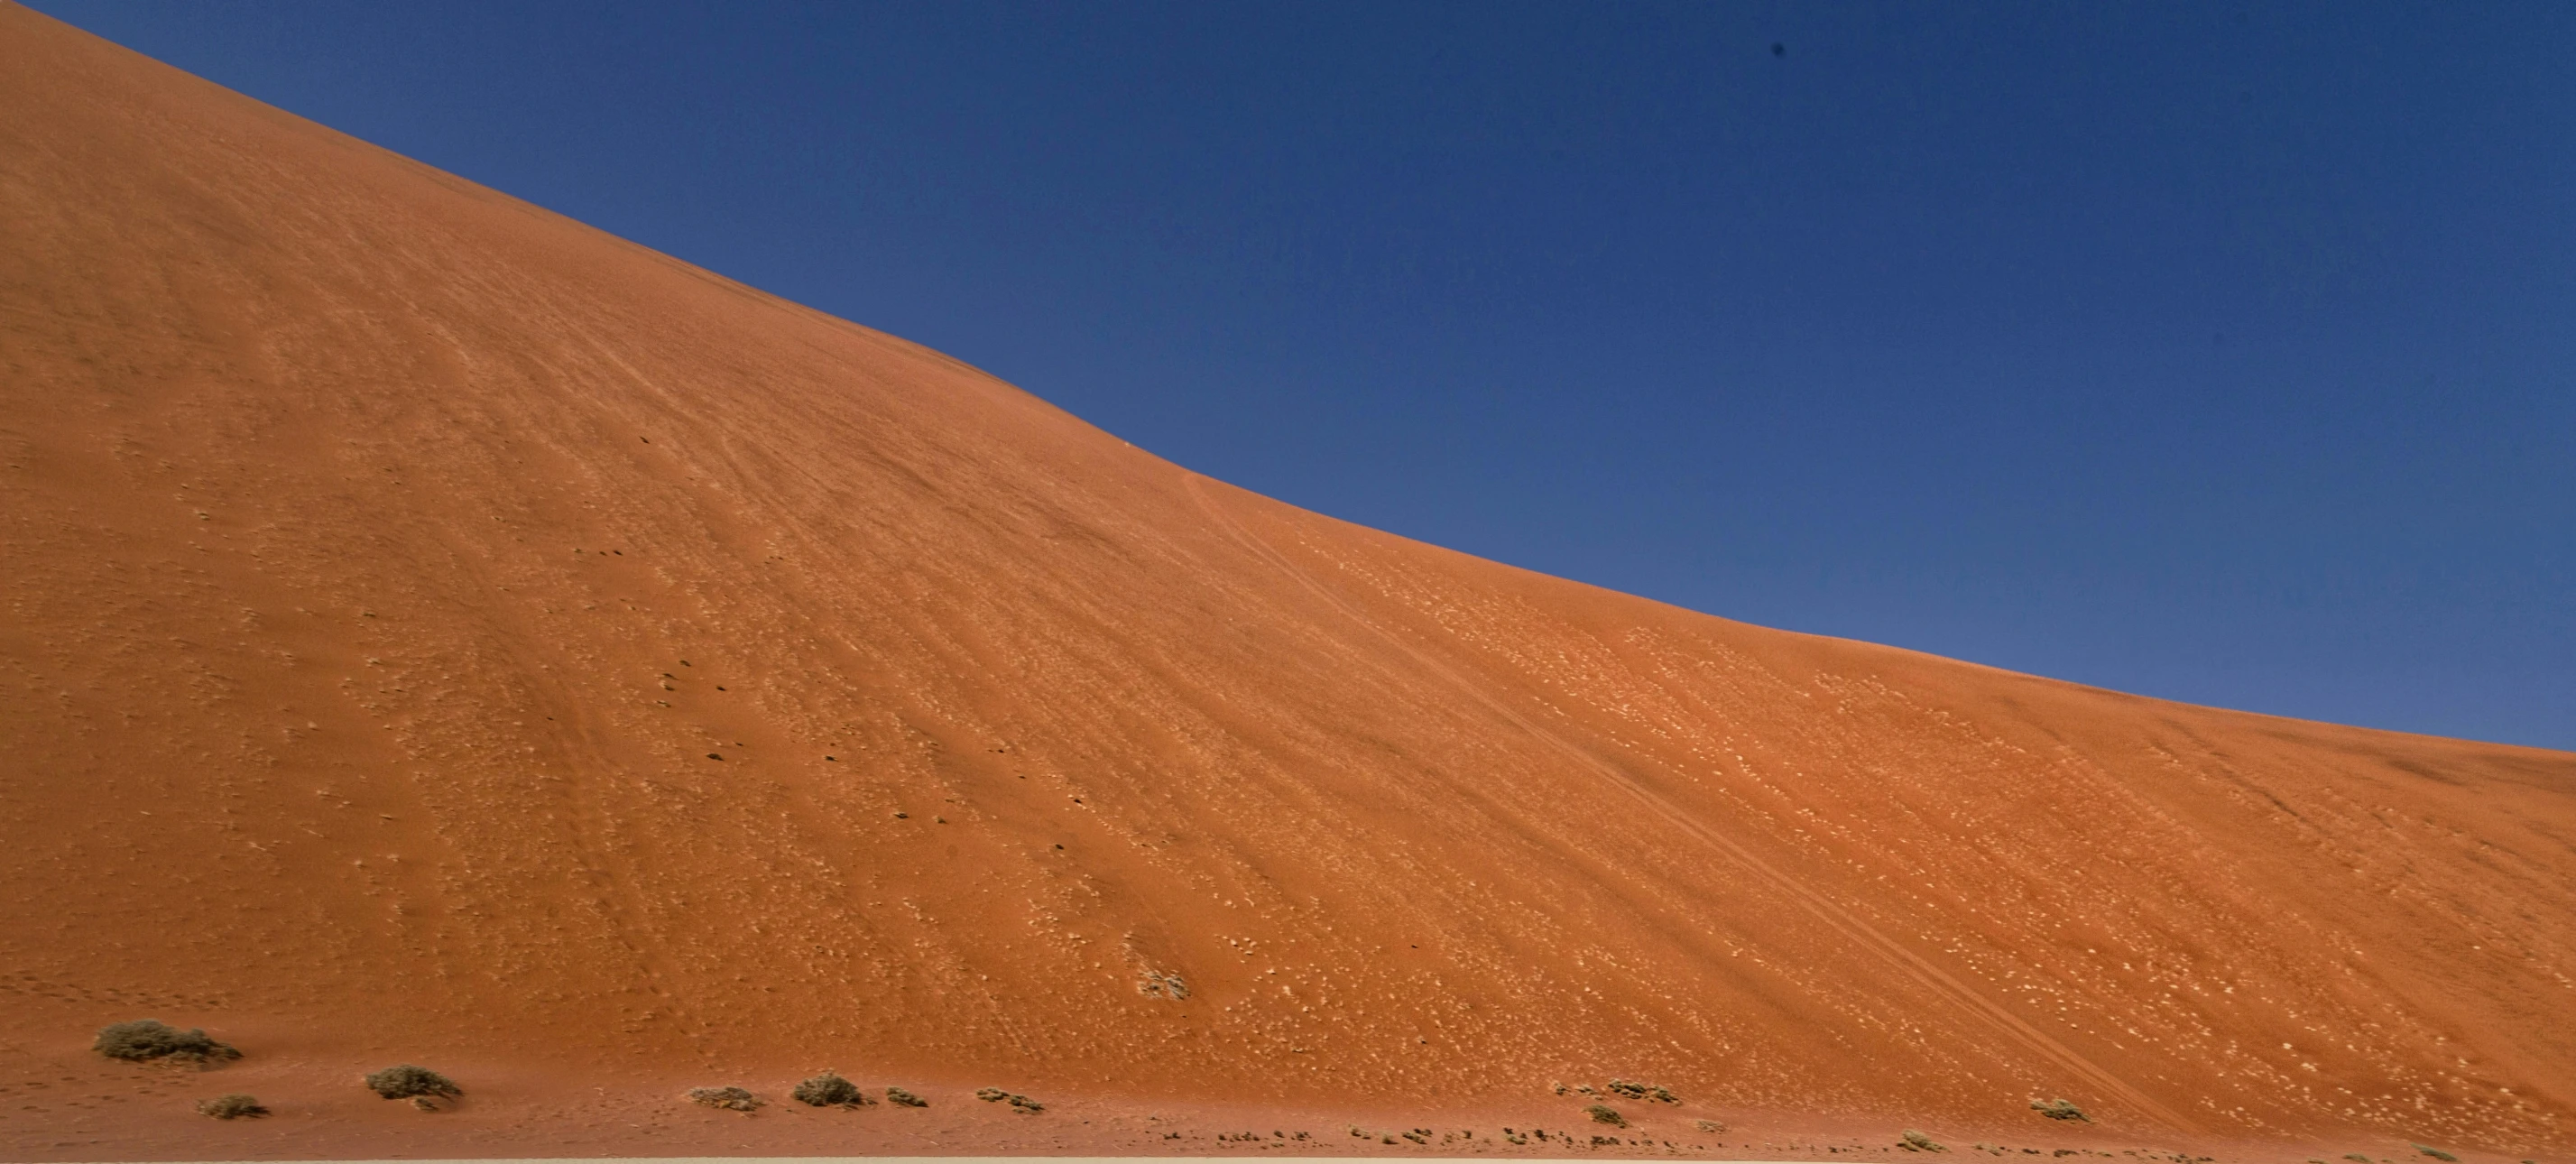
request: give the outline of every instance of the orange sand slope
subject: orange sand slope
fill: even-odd
[[[2162,703],[1864,644],[1765,630],[1494,564],[1317,516],[1186,472],[939,353],[795,306],[374,148],[9,6],[0,8],[0,435],[5,451],[0,823],[0,1058],[75,1063],[98,1023],[147,1015],[194,1025],[332,1077],[402,1058],[659,1096],[725,1069],[791,1081],[806,1068],[1112,1101],[1435,1110],[1567,1104],[1549,1085],[1647,1079],[1737,1121],[1788,1111],[1907,1126],[2038,1128],[2032,1098],[2066,1096],[2120,1136],[2411,1138],[2522,1156],[2576,1145],[2576,755],[2359,730]],[[0,1140],[28,1153],[79,1112],[10,1090]]]

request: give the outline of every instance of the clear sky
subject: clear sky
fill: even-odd
[[[39,9],[279,106],[790,298],[949,351],[1181,464],[1309,508],[1461,550],[1754,623],[1873,640],[2147,695],[2406,730],[2576,749],[2576,4],[1321,4],[360,4],[35,1]]]

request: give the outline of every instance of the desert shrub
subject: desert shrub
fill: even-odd
[[[691,1102],[708,1107],[747,1113],[751,1112],[764,1105],[764,1101],[748,1090],[737,1086],[692,1088],[686,1095]]]
[[[1945,1152],[1945,1147],[1921,1132],[1909,1129],[1902,1132],[1898,1146],[1907,1150],[1927,1152]]]
[[[1025,1096],[1004,1091],[998,1088],[981,1088],[975,1093],[977,1098],[989,1102],[1007,1102],[1012,1110],[1018,1114],[1036,1114],[1045,1110],[1044,1105]]]
[[[827,1070],[797,1083],[791,1092],[791,1098],[808,1106],[821,1107],[860,1107],[872,1102],[857,1086],[832,1071]]]
[[[1592,1104],[1582,1110],[1595,1122],[1617,1126],[1627,1126],[1624,1117],[1614,1109],[1602,1104]]]
[[[1695,1121],[1699,1131],[1710,1133],[1724,1133],[1727,1129],[1727,1125],[1719,1120],[1702,1118]]]
[[[106,1057],[128,1061],[171,1059],[202,1065],[241,1058],[240,1050],[211,1038],[201,1029],[179,1030],[152,1018],[111,1024],[99,1030],[93,1049]]]
[[[2357,1153],[2347,1153],[2342,1156],[2343,1160],[2354,1162],[2354,1164],[2372,1164],[2372,1159],[2365,1154]]]
[[[2076,1105],[2062,1098],[2045,1100],[2035,1099],[2029,1102],[2029,1107],[2043,1116],[2054,1120],[2091,1122],[2085,1113]]]
[[[427,1101],[434,1098],[454,1099],[462,1096],[461,1088],[445,1077],[431,1070],[414,1065],[402,1064],[372,1073],[364,1077],[365,1085],[385,1100],[414,1099],[417,1106],[428,1106]]]
[[[200,1114],[222,1120],[266,1116],[272,1113],[250,1095],[234,1093],[220,1096],[199,1102],[195,1108]]]
[[[1613,1079],[1607,1084],[1608,1090],[1615,1094],[1632,1099],[1677,1104],[1679,1099],[1665,1087],[1619,1079]]]
[[[2452,1164],[2456,1164],[2458,1159],[2455,1155],[2434,1147],[2419,1143],[2410,1145],[2423,1155]]]
[[[899,1106],[922,1108],[929,1106],[927,1101],[901,1087],[889,1087],[886,1091],[886,1100]]]

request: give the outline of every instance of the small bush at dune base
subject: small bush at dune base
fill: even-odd
[[[927,1101],[900,1087],[890,1087],[885,1090],[888,1101],[899,1106],[922,1108],[929,1106]]]
[[[199,1102],[195,1108],[200,1114],[222,1120],[262,1117],[272,1113],[252,1096],[235,1093],[221,1096]]]
[[[1670,1090],[1662,1086],[1614,1078],[1607,1085],[1608,1090],[1615,1094],[1631,1099],[1677,1104],[1681,1101]]]
[[[1703,1118],[1695,1121],[1699,1131],[1710,1133],[1724,1133],[1727,1129],[1727,1125],[1721,1121]]]
[[[364,1077],[365,1085],[382,1098],[390,1100],[411,1099],[417,1108],[434,1111],[436,1099],[455,1099],[461,1097],[461,1088],[445,1077],[431,1070],[410,1064],[402,1064],[372,1073]]]
[[[1626,1121],[1620,1113],[1606,1105],[1594,1104],[1582,1109],[1595,1122],[1617,1126],[1626,1126]]]
[[[864,1106],[872,1102],[856,1085],[828,1070],[800,1082],[791,1092],[791,1098],[808,1106],[821,1107],[854,1107]]]
[[[703,1087],[690,1090],[686,1097],[692,1102],[703,1106],[746,1113],[754,1111],[765,1103],[754,1094],[742,1087],[729,1086],[716,1088]]]
[[[1945,1147],[1919,1131],[1909,1129],[1902,1132],[1898,1146],[1908,1151],[1933,1152],[1947,1151]]]
[[[1036,1114],[1045,1110],[1044,1105],[1025,1096],[1007,1092],[999,1088],[985,1087],[975,1093],[977,1098],[989,1102],[1007,1102],[1016,1114]],[[1353,1128],[1353,1135],[1362,1134]]]
[[[2411,1144],[2420,1154],[2451,1164],[2456,1164],[2458,1158],[2452,1154],[2437,1148],[2419,1143]]]
[[[2029,1107],[2043,1116],[2054,1120],[2090,1122],[2085,1113],[2076,1105],[2064,1099],[2031,1100]]]
[[[179,1030],[152,1018],[108,1025],[99,1031],[93,1049],[106,1057],[128,1061],[175,1060],[202,1065],[241,1058],[240,1050],[210,1038],[202,1029]]]

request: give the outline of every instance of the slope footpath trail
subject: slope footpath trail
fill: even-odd
[[[1622,770],[1513,709],[1452,668],[1355,609],[1224,511],[1203,489],[1201,475],[1185,471],[1185,486],[1196,503],[1229,537],[1258,558],[1273,565],[1359,627],[1397,649],[1484,708],[1597,775],[1659,817],[1708,845],[1733,865],[1774,886],[1836,932],[1876,954],[1932,994],[1944,998],[1992,1028],[2133,1108],[2176,1131],[2199,1132],[2198,1125],[1999,1005],[1792,876],[1782,872]]]

